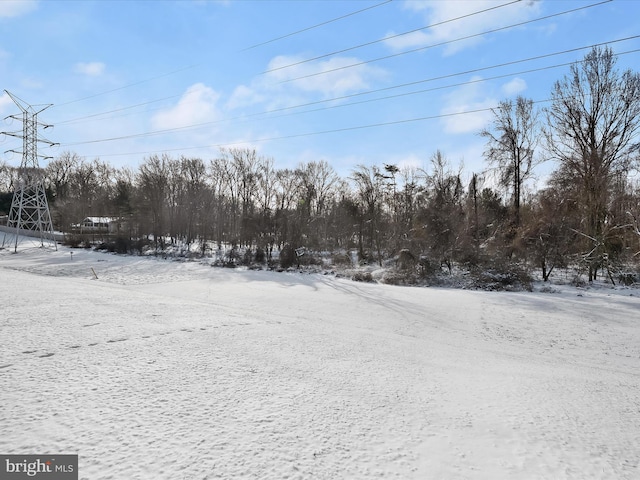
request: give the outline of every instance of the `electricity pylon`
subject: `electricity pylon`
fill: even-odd
[[[37,150],[38,143],[45,143],[51,146],[56,144],[38,136],[38,127],[47,128],[51,125],[38,124],[37,115],[52,105],[47,105],[39,110],[25,103],[9,92],[5,90],[7,94],[22,111],[22,116],[12,115],[8,117],[23,122],[23,132],[1,132],[7,135],[22,138],[23,142],[23,148],[22,152],[11,150],[7,152],[22,153],[21,165],[18,171],[17,185],[14,186],[14,192],[7,225],[11,230],[15,229],[15,237],[14,252],[17,252],[20,235],[34,236],[39,238],[41,247],[45,247],[45,242],[57,250],[51,217],[44,184],[44,175],[38,164],[38,158],[51,158],[38,155]]]

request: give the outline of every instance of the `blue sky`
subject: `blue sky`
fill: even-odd
[[[427,165],[432,154],[439,148],[454,165],[463,163],[466,174],[484,169],[484,140],[476,134],[492,119],[490,109],[500,101],[522,95],[544,104],[554,83],[569,71],[566,64],[583,58],[591,45],[639,35],[640,1],[619,0],[598,4],[598,0],[492,1],[313,0],[265,1],[0,1],[0,6],[0,87],[31,104],[54,104],[40,115],[41,121],[55,125],[45,136],[61,146],[41,149],[42,154],[55,156],[69,150],[89,159],[97,157],[114,165],[136,168],[148,155],[164,153],[209,159],[216,157],[220,147],[250,147],[275,160],[276,167],[291,168],[303,161],[326,160],[345,177],[357,165]],[[640,52],[620,54],[619,67],[638,70]],[[617,54],[640,48],[640,38],[610,44]],[[0,97],[0,116],[5,117],[19,111],[5,94]],[[11,137],[0,136],[1,151],[21,146]],[[21,123],[4,121],[0,132],[21,129]],[[17,166],[20,156],[2,153],[0,159]]]

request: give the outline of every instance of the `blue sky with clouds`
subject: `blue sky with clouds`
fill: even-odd
[[[90,159],[98,157],[114,165],[136,167],[147,156],[157,153],[214,158],[221,147],[255,147],[261,154],[273,158],[277,167],[295,167],[300,161],[325,160],[344,176],[357,164],[425,165],[438,148],[456,165],[462,162],[466,172],[483,170],[483,139],[476,134],[491,120],[491,110],[499,101],[522,95],[544,104],[554,83],[569,71],[567,64],[583,58],[591,45],[640,35],[640,0],[619,0],[608,2],[572,0],[510,1],[327,0],[152,1],[1,1],[0,6],[0,88],[31,104],[54,104],[40,115],[41,121],[55,125],[46,131],[47,139],[60,143],[60,147],[42,149],[41,153],[54,156],[68,150]],[[639,70],[640,52],[624,53],[640,48],[640,37],[612,43],[621,68]],[[1,118],[18,112],[7,94],[0,96]],[[0,150],[15,148],[15,139],[0,135]],[[3,122],[0,132],[21,129],[20,123]],[[2,160],[17,166],[21,158],[2,152]]]

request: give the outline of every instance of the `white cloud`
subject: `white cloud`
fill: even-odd
[[[362,61],[354,57],[336,57],[325,60],[307,62],[295,64],[304,60],[300,57],[290,56],[278,56],[271,60],[268,67],[267,79],[271,82],[285,82],[292,88],[306,92],[318,92],[328,98],[358,91],[369,88],[371,79],[384,75],[383,70],[366,64],[356,65]]]
[[[80,62],[74,66],[74,71],[77,73],[89,76],[99,76],[103,74],[106,67],[104,63],[100,62],[90,62],[86,63]]]
[[[409,153],[402,156],[395,158],[393,158],[391,162],[387,162],[395,165],[401,169],[415,169],[420,168],[424,166],[425,160],[424,156],[414,153]]]
[[[384,42],[394,50],[401,51],[413,48],[425,46],[430,44],[431,37],[423,31],[416,31],[403,35],[397,36],[392,32],[387,34],[388,39]]]
[[[352,57],[338,57],[326,60],[305,62],[303,56],[279,56],[272,59],[267,66],[268,72],[255,78],[250,84],[237,86],[225,106],[230,109],[259,105],[270,110],[302,104],[319,99],[329,99],[369,89],[373,81],[383,78],[387,75],[385,70],[365,64],[351,67],[350,65],[361,63],[359,59]]]
[[[527,85],[525,80],[521,78],[517,77],[502,86],[502,91],[506,96],[510,97],[518,94],[522,92],[527,89]]]
[[[212,89],[201,83],[197,83],[188,88],[175,106],[169,109],[157,113],[152,119],[152,124],[155,129],[165,129],[178,128],[218,120],[220,116],[217,105],[220,95]]]
[[[0,3],[0,18],[7,18],[16,17],[27,14],[36,9],[37,5],[37,1],[33,0],[2,0]]]
[[[459,39],[524,21],[529,20],[540,11],[539,2],[523,2],[499,8],[482,13],[473,13],[499,6],[501,3],[494,0],[469,0],[451,1],[435,0],[422,2],[410,1],[406,3],[406,8],[423,15],[425,19],[425,25],[433,25],[433,27],[409,34],[394,37],[394,32],[388,33],[389,38],[385,43],[394,50],[402,50],[410,48],[416,48],[448,42],[445,53],[452,54],[463,49],[477,44],[483,41],[484,36],[474,36],[468,39],[452,42]]]
[[[232,109],[248,106],[260,103],[262,103],[266,98],[264,94],[259,92],[257,88],[251,88],[241,84],[240,86],[236,87],[227,103],[227,108]]]
[[[464,85],[444,97],[445,103],[440,113],[447,116],[442,118],[443,125],[446,133],[456,134],[467,133],[474,133],[480,131],[490,120],[492,116],[490,109],[495,107],[498,103],[496,99],[489,96],[482,91],[481,86],[477,83]],[[473,77],[472,80],[478,80],[480,77]]]

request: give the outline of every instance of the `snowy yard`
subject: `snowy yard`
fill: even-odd
[[[33,249],[14,254],[0,250],[0,452],[8,454],[79,453],[80,479],[202,480],[207,479],[640,479],[640,291],[557,287],[557,293],[497,293],[356,283],[331,276],[228,270],[198,264],[104,254],[61,248],[56,252]]]

